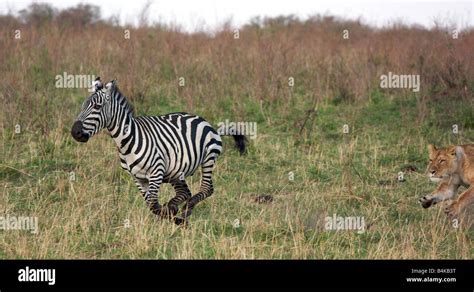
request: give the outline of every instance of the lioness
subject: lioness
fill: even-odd
[[[458,146],[450,146],[438,149],[433,145],[428,145],[429,155],[429,159],[428,174],[431,181],[440,183],[437,189],[432,193],[420,199],[423,208],[427,208],[440,202],[445,200],[452,199],[456,194],[458,188],[462,185],[468,189],[463,192],[448,206],[444,210],[447,215],[452,219],[457,218],[463,209],[474,202],[474,144],[469,144]]]

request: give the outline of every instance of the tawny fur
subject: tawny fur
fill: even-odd
[[[451,218],[457,218],[466,207],[474,203],[474,144],[469,144],[457,146],[452,145],[445,148],[437,149],[433,144],[428,145],[430,163],[428,166],[428,174],[431,180],[435,182],[440,182],[438,188],[432,193],[420,199],[423,207],[427,208],[444,200],[453,199],[452,203],[445,208],[445,213]],[[467,189],[455,198],[457,191],[460,186],[465,186]]]

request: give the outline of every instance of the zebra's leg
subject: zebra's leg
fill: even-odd
[[[147,205],[154,214],[157,215],[161,216],[162,207],[159,203],[158,199],[158,195],[161,184],[163,180],[163,174],[164,173],[160,172],[155,175],[154,175],[149,178],[148,189],[145,194],[145,201]]]
[[[178,210],[178,206],[182,203],[188,200],[192,197],[190,196],[192,195],[187,184],[186,184],[185,180],[179,180],[171,182],[171,183],[175,190],[176,194],[169,202],[165,204],[163,210],[165,211],[166,209],[167,214],[165,214],[168,218],[172,218],[177,214]]]
[[[216,155],[210,155],[202,165],[202,177],[201,182],[200,191],[189,199],[183,207],[182,212],[181,218],[184,222],[190,216],[195,205],[212,195],[213,193],[212,173],[216,158]],[[179,218],[177,224],[180,221]]]
[[[137,186],[142,196],[146,196],[145,195],[148,190],[149,184],[148,185],[148,180],[144,179],[136,178],[138,177],[133,176],[135,183]]]

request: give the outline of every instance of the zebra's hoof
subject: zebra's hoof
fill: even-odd
[[[180,217],[175,217],[174,220],[175,224],[178,225],[187,225],[188,221],[187,220]]]
[[[174,205],[169,205],[165,204],[161,210],[160,217],[168,219],[172,219],[178,212],[178,207]]]

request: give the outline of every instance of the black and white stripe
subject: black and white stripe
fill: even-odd
[[[119,151],[121,166],[131,173],[147,204],[155,214],[174,219],[177,224],[184,223],[196,204],[213,194],[212,172],[217,158],[222,151],[222,143],[221,138],[211,125],[201,117],[184,113],[173,113],[161,116],[150,116],[134,117],[132,107],[116,86],[115,80],[107,84],[104,89],[99,78],[95,83],[96,91],[84,102],[82,110],[72,128],[72,135],[78,142],[85,142],[103,128],[107,128]],[[200,165],[202,169],[202,177],[200,191],[193,197],[185,181],[186,177],[193,175]],[[158,193],[162,183],[171,183],[177,195],[162,207],[158,201]],[[245,145],[243,136],[235,136],[236,144],[243,153]],[[178,211],[178,206],[184,202],[181,217],[175,217]]]

